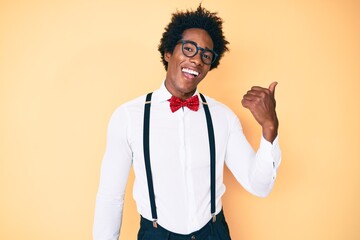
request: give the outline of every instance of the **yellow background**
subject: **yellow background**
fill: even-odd
[[[112,111],[121,103],[158,88],[165,76],[157,48],[163,29],[176,9],[196,8],[200,1],[180,0],[125,1],[104,0],[82,1],[65,0],[49,1],[2,1],[0,3],[0,239],[68,240],[91,239],[93,216],[101,162],[105,146],[106,128]],[[201,91],[229,105],[240,117],[248,139],[255,148],[259,142],[260,130],[249,112],[240,105],[242,95],[253,85],[267,86],[274,80],[279,82],[276,93],[280,123],[280,138],[283,154],[283,160],[273,192],[266,200],[257,198],[244,191],[227,170],[225,174],[227,189],[224,198],[224,207],[233,239],[262,240],[344,239],[349,240],[360,240],[360,1],[342,0],[300,0],[206,1],[202,5],[213,11],[217,11],[225,21],[224,29],[231,51],[225,55],[218,69],[213,70],[199,87]],[[131,173],[125,203],[121,240],[135,239],[139,220],[131,193],[133,173]]]

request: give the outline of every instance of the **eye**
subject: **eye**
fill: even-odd
[[[203,58],[210,60],[214,59],[213,58],[213,54],[210,52],[204,52],[203,54]]]
[[[194,51],[193,48],[186,46],[184,46],[184,50],[189,52],[193,52]]]

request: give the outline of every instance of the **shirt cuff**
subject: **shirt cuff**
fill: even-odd
[[[268,149],[270,150],[276,147],[278,147],[279,143],[279,138],[277,135],[276,137],[272,143],[267,140],[262,136],[261,138],[260,147],[261,148],[263,147]]]
[[[279,145],[279,137],[277,136],[272,143],[268,141],[262,136],[261,139],[260,143],[259,150],[261,157],[264,161],[265,164],[265,162],[269,163],[270,160],[272,165],[273,171],[273,179],[277,178],[276,177],[277,170],[280,164],[281,160],[281,151]]]

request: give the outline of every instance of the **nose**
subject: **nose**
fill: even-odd
[[[202,65],[203,63],[201,58],[201,54],[199,50],[198,53],[194,56],[190,58],[190,61],[196,65]]]

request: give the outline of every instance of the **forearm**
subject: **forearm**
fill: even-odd
[[[262,132],[264,139],[266,139],[268,142],[273,143],[278,134],[278,129],[279,123],[277,118],[275,115],[275,119],[272,121],[268,123],[263,125],[262,128]]]
[[[94,240],[117,240],[120,232],[123,208],[127,179],[131,164],[126,161],[114,163],[114,159],[105,156],[102,166],[99,188],[97,193],[93,231],[93,236]]]
[[[247,191],[257,196],[264,197],[268,195],[271,190],[276,177],[277,170],[279,166],[281,158],[281,154],[278,142],[278,137],[275,137],[272,144],[263,137],[261,138],[260,145],[257,151],[255,152],[247,140],[241,129],[240,123],[237,120],[234,125],[234,129],[230,135],[227,151],[227,156],[226,163],[227,165],[238,181]]]
[[[273,187],[276,177],[278,168],[280,164],[281,158],[281,153],[278,142],[278,138],[276,136],[272,143],[268,142],[265,138],[262,138],[260,144],[259,148],[256,153],[254,163],[250,169],[250,179],[249,179],[251,187],[256,194],[261,197],[266,197],[271,191]]]
[[[124,199],[123,196],[119,197],[111,196],[106,196],[105,194],[98,192],[97,196],[94,221],[93,232],[93,240],[118,240],[122,221],[122,215]]]

